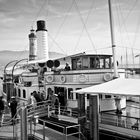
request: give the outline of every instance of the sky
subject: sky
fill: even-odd
[[[49,45],[49,51],[58,52],[68,55],[86,51],[92,52],[90,51],[96,52],[100,51],[103,52],[107,52],[111,51],[111,45],[110,28],[109,21],[108,4],[108,0],[0,0],[0,51],[4,50],[21,51],[29,49],[29,42],[28,35],[33,27],[36,31],[36,20],[44,20],[46,21],[49,37],[48,41]],[[126,51],[131,54],[133,49],[134,56],[135,55],[140,53],[140,38],[139,40],[140,32],[140,0],[111,0],[112,4],[114,24],[115,38],[115,43],[117,47],[117,52],[121,55],[126,53]]]

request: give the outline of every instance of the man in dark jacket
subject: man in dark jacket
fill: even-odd
[[[11,98],[11,102],[9,104],[10,110],[11,108],[11,115],[12,119],[16,118],[17,114],[16,116],[17,110],[17,102],[15,97],[13,95]]]
[[[3,122],[4,116],[4,105],[3,96],[0,96],[0,125],[1,127]]]

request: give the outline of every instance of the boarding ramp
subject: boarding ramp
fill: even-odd
[[[29,140],[33,137],[38,140],[43,139],[41,140],[51,139],[49,138],[53,136],[53,139],[69,140],[76,140],[80,139],[81,134],[80,133],[80,126],[79,124],[65,123],[62,124],[60,123],[58,117],[56,120],[55,110],[56,108],[52,106],[50,102],[46,101],[47,102],[41,102],[37,104],[34,106],[29,106],[25,105],[19,106],[17,111],[16,118],[15,117],[11,119],[11,115],[9,109],[6,113],[5,111],[4,120],[4,122],[2,127],[0,127],[0,139],[11,140],[22,140],[23,134],[25,132],[22,132],[25,126],[26,126],[28,140]],[[26,110],[25,112],[26,116],[22,115],[21,116],[21,112],[24,110]],[[63,109],[63,113],[59,109],[60,114],[65,114],[66,116],[66,112]],[[43,117],[52,118],[45,120],[41,119],[39,118]],[[53,128],[55,127],[56,129],[56,127],[59,129],[54,130]],[[76,131],[71,131],[73,129]],[[63,131],[58,131],[58,130],[62,130]],[[62,119],[62,115],[60,116]],[[25,123],[23,120],[25,119]],[[26,119],[24,118],[27,118],[27,122]],[[73,136],[77,135],[76,136],[76,137]],[[14,124],[11,123],[13,122]]]
[[[74,140],[79,139],[81,138],[86,139],[82,133],[80,124],[78,122],[79,116],[78,118],[78,113],[77,111],[73,111],[72,109],[59,106],[57,107],[52,106],[51,102],[46,101],[48,102],[42,102],[39,104],[35,106],[28,106],[24,105],[19,107],[17,111],[17,118],[11,118],[10,112],[7,107],[7,109],[4,115],[4,122],[2,127],[0,127],[0,139],[11,140],[21,140],[22,135],[22,131],[21,124],[25,123],[21,121],[21,109],[25,108],[27,115],[27,130],[28,140],[32,137],[36,137],[36,139],[40,139],[44,140],[52,136],[55,138],[59,138],[62,140]],[[140,139],[140,118],[138,117],[134,117],[128,116],[121,114],[116,114],[115,112],[109,111],[111,112],[103,112],[99,114],[99,130],[102,131],[107,131],[109,132],[122,134],[122,133],[136,139]],[[89,127],[89,113],[87,110],[86,117],[87,122],[86,123],[87,131],[88,133]],[[12,122],[13,120],[14,124],[13,126]],[[55,114],[57,111],[57,115]]]
[[[29,131],[31,136],[32,134],[38,136],[37,132],[38,132],[39,127],[43,127],[43,129],[47,128],[46,127],[54,130],[58,133],[59,133],[64,136],[66,140],[76,135],[76,139],[80,139],[81,136],[84,137],[81,132],[80,124],[78,124],[78,116],[75,116],[79,114],[77,112],[67,111],[72,109],[68,108],[70,109],[60,106],[55,106],[50,103],[52,102],[47,101],[45,102],[38,103],[40,104],[38,105],[33,107],[29,106],[27,108],[28,119],[30,120],[30,128],[29,126],[30,131]],[[42,133],[42,138],[45,140],[45,135],[46,133]],[[42,131],[44,132],[46,130]],[[37,133],[32,133],[35,132]],[[34,131],[33,129],[34,127]]]

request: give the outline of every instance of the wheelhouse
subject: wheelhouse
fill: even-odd
[[[71,58],[72,64],[72,70],[78,70],[93,69],[111,69],[112,65],[112,63],[111,59],[112,55],[83,55],[74,57]]]

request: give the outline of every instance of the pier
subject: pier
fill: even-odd
[[[77,121],[80,119],[80,121],[82,117],[78,118],[78,112],[66,112],[59,109],[59,113],[56,117],[54,113],[55,112],[55,108],[53,108],[47,103],[44,104],[39,106],[35,108],[27,109],[27,123],[23,122],[26,120],[26,116],[22,115],[25,117],[24,120],[21,120],[22,117],[18,116],[14,121],[15,121],[15,125],[12,125],[10,120],[11,120],[10,112],[9,111],[5,112],[4,123],[2,127],[0,127],[0,138],[7,140],[12,140],[17,139],[21,140],[21,136],[23,136],[27,131],[27,136],[29,140],[33,138],[36,140],[47,140],[51,139],[56,140],[62,139],[60,140],[72,140],[89,139],[87,135],[90,134],[94,135],[93,134],[94,130],[98,131],[98,128],[93,130],[94,129],[90,129],[90,124],[89,111],[87,111],[86,115],[85,113],[86,121],[84,125],[84,132],[81,128],[82,122]],[[133,127],[137,121],[138,122],[140,122],[139,115],[140,108],[138,103],[130,102],[127,103],[127,108],[123,109],[121,115],[116,114],[115,111],[103,112],[99,113],[99,117],[97,126],[99,125],[99,138],[102,140],[102,135],[106,136],[115,134],[114,137],[118,137],[128,139],[135,139],[135,140],[140,138],[140,124],[139,124],[135,127]],[[131,112],[135,112],[134,116],[133,117],[127,113],[131,114]],[[27,124],[26,127],[21,126],[21,124]],[[94,133],[97,138],[98,132],[95,132],[97,133]],[[39,113],[42,112],[42,114]]]

